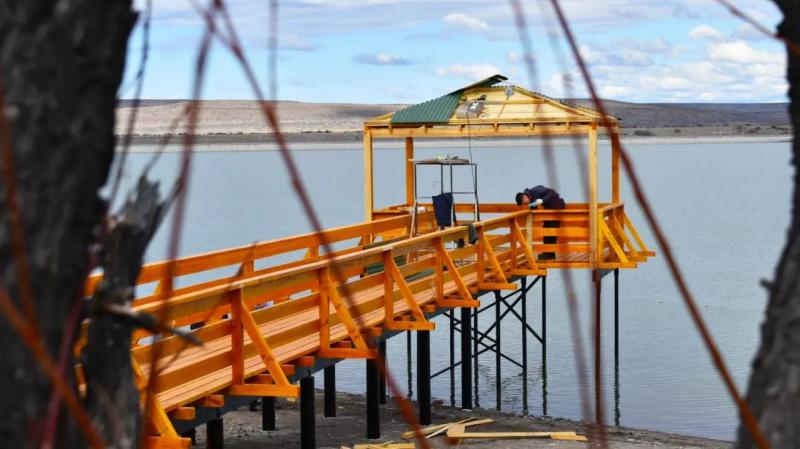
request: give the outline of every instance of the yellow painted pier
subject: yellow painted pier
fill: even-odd
[[[625,213],[619,186],[619,149],[612,148],[611,199],[601,200],[597,192],[597,133],[602,130],[619,131],[617,120],[586,108],[569,105],[516,86],[504,85],[505,78],[497,75],[434,100],[364,122],[365,221],[359,224],[186,257],[174,261],[174,281],[191,275],[205,280],[164,293],[170,261],[145,265],[137,283],[152,292],[136,297],[133,309],[162,317],[173,327],[188,327],[204,346],[193,346],[177,335],[162,335],[159,340],[140,330],[133,337],[131,353],[139,385],[143,391],[156,361],[155,401],[146,418],[148,448],[188,447],[194,427],[206,423],[210,442],[222,440],[222,413],[254,400],[262,400],[265,431],[274,426],[274,397],[301,397],[302,448],[314,447],[313,372],[325,369],[325,414],[335,414],[334,366],[337,361],[353,358],[366,359],[368,438],[378,437],[379,402],[384,398],[381,367],[376,366],[388,338],[404,331],[417,332],[419,414],[423,424],[430,420],[430,333],[437,327],[429,319],[444,312],[450,319],[451,359],[454,329],[461,334],[461,361],[450,366],[452,392],[456,365],[461,364],[461,407],[472,408],[473,361],[486,345],[493,346],[499,375],[501,355],[500,340],[501,304],[512,310],[502,292],[519,293],[514,303],[526,304],[526,292],[541,279],[543,316],[546,275],[551,269],[588,269],[600,274],[621,269],[633,269],[653,255]],[[587,136],[588,173],[575,173],[589,180],[589,203],[569,203],[564,210],[532,210],[512,204],[455,204],[456,213],[480,213],[480,221],[473,221],[475,244],[469,244],[470,234],[467,224],[440,229],[430,204],[415,203],[413,160],[415,139],[467,137]],[[405,144],[405,186],[376,186],[373,177],[373,141],[380,139],[402,139]],[[477,329],[477,318],[484,294],[495,294],[495,339]],[[405,188],[406,203],[375,210],[374,188]],[[102,274],[87,280],[86,295],[94,292]],[[265,267],[264,260],[281,255],[286,262]],[[468,107],[480,101],[481,113],[471,117]],[[337,245],[334,253],[324,254],[325,242]],[[558,244],[543,244],[545,236],[557,236]],[[560,221],[559,228],[544,228],[545,221]],[[556,253],[555,259],[539,260],[540,253]],[[530,329],[544,348],[545,337]],[[84,339],[74,349],[80,352]]]

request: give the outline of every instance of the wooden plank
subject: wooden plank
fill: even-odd
[[[191,438],[168,437],[146,436],[143,447],[149,449],[187,449],[191,448]]]
[[[364,150],[363,148],[364,198],[364,217],[367,222],[372,220],[372,214],[374,207],[373,180],[373,155],[372,132],[365,127],[363,134]]]
[[[220,408],[224,406],[224,396],[216,394],[215,395],[211,395],[204,397],[200,402],[199,400],[198,406],[206,408]]]
[[[173,420],[182,421],[190,421],[195,419],[196,413],[196,409],[193,407],[179,407],[169,413],[169,417]]]
[[[572,441],[587,441],[586,437],[579,436],[574,432],[466,432],[464,424],[455,424],[448,429],[446,437],[454,439],[510,439],[533,438],[547,438],[568,439]]]
[[[233,396],[258,397],[298,397],[299,393],[299,387],[295,385],[290,385],[286,386],[273,384],[272,385],[254,384],[240,384],[238,385],[232,385],[228,390],[228,395]]]
[[[620,202],[620,143],[618,134],[619,130],[615,127],[611,132],[617,135],[611,137],[611,145],[612,149],[611,160],[612,196],[612,202],[616,203]]]
[[[597,128],[594,124],[590,129],[589,134],[588,160],[589,200],[589,229],[590,261],[594,267],[601,259],[599,251],[598,212],[597,169]]]
[[[414,167],[413,163],[414,153],[414,145],[412,137],[405,137],[405,179],[406,201],[406,205],[410,206],[414,204],[414,199],[415,195],[414,190]]]

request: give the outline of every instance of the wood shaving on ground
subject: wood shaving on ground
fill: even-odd
[[[471,417],[457,422],[453,422],[434,425],[420,429],[420,433],[427,438],[431,438],[444,433],[454,425],[458,424],[467,427],[495,422],[491,419],[483,419],[475,417]],[[417,433],[412,430],[405,432],[400,436],[404,439],[412,439],[417,437]]]
[[[461,440],[466,439],[512,439],[535,438],[549,438],[554,440],[577,441],[588,441],[586,437],[570,431],[554,432],[466,432],[466,424],[458,423],[453,423],[447,431],[447,437],[450,443],[457,443]]]
[[[358,444],[354,445],[353,449],[415,449],[415,443],[395,443],[391,442],[379,443]]]

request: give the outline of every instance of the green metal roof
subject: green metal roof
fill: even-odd
[[[468,89],[476,87],[485,87],[492,86],[508,79],[501,75],[494,75],[437,98],[405,108],[394,113],[391,120],[392,124],[419,123],[442,123],[447,122],[452,115],[460,100],[463,92]]]

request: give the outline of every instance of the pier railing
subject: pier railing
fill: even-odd
[[[508,205],[485,205],[480,213],[495,216],[473,223],[473,232],[465,226],[430,231],[409,239],[411,217],[406,214],[367,223],[325,231],[323,236],[310,234],[179,259],[173,263],[175,276],[205,276],[200,282],[175,289],[168,297],[162,287],[169,263],[161,262],[145,265],[138,282],[156,286],[135,298],[133,310],[158,317],[174,327],[201,326],[190,331],[204,346],[190,346],[182,337],[168,334],[153,340],[147,331],[137,330],[132,343],[134,366],[142,389],[152,372],[157,372],[155,411],[149,417],[151,445],[170,444],[184,445],[169,420],[194,420],[195,407],[222,407],[225,396],[297,396],[299,388],[288,380],[296,367],[313,364],[314,359],[374,358],[376,353],[372,340],[386,330],[432,330],[435,326],[427,317],[439,308],[478,307],[477,296],[486,291],[517,289],[513,281],[522,276],[546,274],[546,268],[591,267],[588,208],[579,204],[560,211],[531,211]],[[599,228],[598,266],[630,267],[650,255],[624,214],[622,204],[601,206],[603,221]],[[323,239],[341,246],[331,255],[319,254]],[[258,268],[257,261],[282,255],[281,264]],[[91,294],[101,278],[98,274],[87,282],[87,294]],[[434,229],[430,212],[418,218],[429,229]],[[555,260],[540,260],[540,253],[555,252]],[[545,236],[558,238],[556,244],[543,244]],[[544,227],[547,221],[559,221],[559,228]],[[85,340],[81,337],[75,351],[79,351]]]

